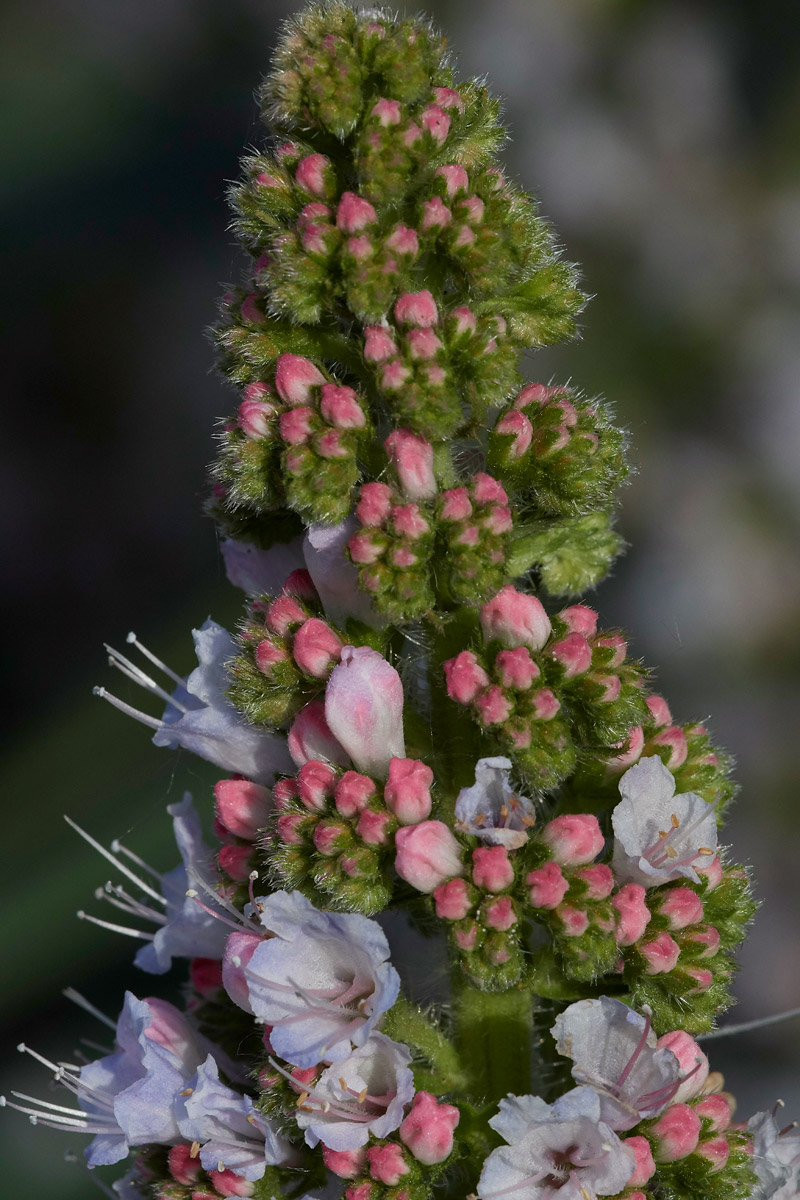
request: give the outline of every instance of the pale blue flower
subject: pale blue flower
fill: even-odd
[[[408,1048],[379,1033],[373,1033],[366,1042],[341,1061],[334,1061],[307,1092],[297,1109],[296,1116],[299,1127],[304,1130],[306,1143],[312,1147],[321,1142],[328,1148],[338,1151],[355,1150],[366,1144],[370,1137],[385,1138],[402,1124],[404,1105],[411,1101],[415,1092],[413,1076],[409,1066],[411,1056]]]
[[[574,1060],[572,1073],[577,1083],[593,1088],[600,1097],[600,1116],[613,1130],[629,1130],[642,1119],[656,1116],[672,1100],[680,1085],[682,1077],[677,1057],[668,1048],[659,1049],[648,1018],[609,996],[572,1003],[558,1016],[552,1030],[558,1052]]]
[[[262,549],[252,544],[225,538],[221,543],[220,547],[228,580],[234,586],[241,589],[249,596],[276,595],[280,592],[287,577],[294,571],[305,567],[302,538],[296,537],[287,543],[277,542],[267,549]]]
[[[200,1066],[179,1101],[177,1118],[180,1131],[185,1140],[200,1143],[200,1160],[206,1170],[228,1169],[250,1181],[258,1180],[263,1176],[266,1166],[286,1163],[292,1156],[292,1146],[255,1106],[250,1096],[238,1093],[220,1081],[218,1065],[210,1054]]]
[[[257,946],[245,969],[251,1010],[273,1028],[269,1038],[277,1054],[302,1069],[348,1055],[352,1047],[364,1044],[381,1015],[394,1005],[399,989],[399,976],[388,960],[390,949],[384,933],[376,922],[357,914],[330,913],[319,910],[299,892],[276,892],[260,901],[262,925],[274,935]]]
[[[509,759],[499,756],[479,759],[475,768],[475,784],[460,791],[455,804],[456,827],[459,831],[478,838],[492,845],[503,845],[508,849],[516,849],[524,845],[535,818],[535,809],[532,801],[517,794],[508,782],[512,764]]]
[[[600,1116],[600,1098],[591,1088],[581,1087],[568,1092],[550,1106],[536,1096],[510,1097],[500,1102],[500,1112],[488,1122],[509,1144],[493,1150],[485,1162],[476,1193],[483,1200],[512,1196],[517,1200],[550,1200],[557,1195],[558,1200],[584,1200],[588,1197],[615,1195],[622,1190],[635,1169],[635,1157]]]
[[[753,1137],[753,1147],[752,1168],[759,1181],[751,1200],[790,1200],[800,1194],[800,1138],[791,1127],[782,1135],[773,1113],[761,1112],[754,1115],[747,1123],[747,1128]]]

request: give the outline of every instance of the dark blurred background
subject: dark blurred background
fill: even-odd
[[[6,669],[5,870],[3,874],[3,1047],[0,1086],[48,1095],[45,1072],[13,1052],[22,1037],[53,1058],[73,1060],[79,1037],[105,1042],[105,1031],[59,996],[70,983],[115,1016],[125,987],[170,996],[176,984],[143,976],[129,964],[134,944],[74,919],[109,871],[61,821],[66,811],[106,842],[118,835],[161,869],[175,864],[165,806],[191,786],[208,813],[211,769],[151,748],[147,732],[90,696],[91,684],[110,681],[101,642],[121,643],[130,628],[182,672],[193,664],[189,629],[208,616],[234,623],[241,598],[225,585],[211,525],[200,513],[214,418],[233,408],[204,335],[224,283],[238,276],[239,256],[226,229],[225,183],[236,175],[240,150],[261,138],[251,95],[267,64],[279,21],[296,7],[281,0],[11,0],[1,15],[0,211],[5,259],[0,299],[8,407],[3,448]],[[798,870],[800,525],[800,13],[794,0],[491,0],[429,0],[427,10],[447,31],[464,75],[484,74],[507,102],[509,172],[538,194],[592,295],[581,341],[530,357],[529,378],[567,380],[608,397],[631,432],[638,477],[625,493],[621,527],[632,548],[597,596],[605,624],[625,624],[680,720],[709,717],[716,739],[736,754],[742,792],[726,837],[754,868],[762,910],[743,954],[737,1020],[800,1004],[800,874]],[[717,1043],[713,1056],[746,1115],[784,1097],[788,1118],[800,1115],[800,1022]],[[31,1128],[17,1113],[0,1118],[4,1192],[71,1200],[100,1194],[80,1166],[63,1163],[64,1149],[79,1151],[85,1140]]]

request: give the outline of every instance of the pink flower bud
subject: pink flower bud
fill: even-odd
[[[473,479],[473,494],[476,502],[480,505],[495,504],[506,505],[508,501],[508,495],[500,482],[484,472],[477,472]]]
[[[259,671],[269,677],[273,672],[275,665],[288,660],[288,654],[286,650],[272,641],[268,638],[264,638],[257,645],[255,651],[255,662]]]
[[[373,1184],[366,1182],[359,1185],[347,1188],[345,1192],[345,1200],[370,1200],[374,1189]]]
[[[632,1152],[635,1158],[634,1172],[628,1181],[626,1187],[638,1187],[647,1183],[655,1173],[656,1168],[649,1142],[644,1136],[636,1135],[622,1139],[622,1145]]]
[[[398,875],[416,889],[425,893],[431,893],[448,879],[464,875],[464,869],[461,859],[461,847],[449,828],[441,822],[428,820],[416,825],[400,828],[395,836],[396,852],[395,867]]]
[[[364,357],[366,362],[375,363],[385,362],[395,357],[398,352],[397,346],[389,329],[382,326],[365,327],[364,332],[365,336]]]
[[[385,127],[393,126],[399,124],[402,118],[402,109],[400,101],[382,98],[376,102],[371,111],[371,115],[377,117],[381,125]]]
[[[700,1118],[711,1122],[711,1131],[717,1133],[724,1132],[730,1125],[732,1114],[730,1100],[723,1094],[715,1093],[705,1097],[692,1107]]]
[[[689,995],[699,994],[708,990],[714,981],[713,973],[710,970],[696,967],[687,967],[684,972],[694,981],[694,986],[685,993]]]
[[[658,733],[651,741],[651,745],[664,746],[669,749],[669,754],[665,765],[671,770],[675,770],[685,763],[688,753],[688,748],[685,734],[681,726],[673,725]]]
[[[540,650],[551,634],[551,624],[541,603],[537,598],[518,591],[508,584],[480,608],[480,617],[484,638],[487,642],[496,637],[509,646],[525,644],[534,650]]]
[[[684,1079],[674,1097],[674,1102],[681,1103],[693,1099],[701,1093],[709,1074],[709,1060],[694,1039],[685,1030],[675,1030],[661,1036],[658,1040],[658,1048],[669,1049],[677,1059]]]
[[[295,179],[299,187],[313,195],[323,197],[326,191],[325,173],[330,164],[329,160],[322,154],[311,154],[301,159],[295,170]]]
[[[467,488],[461,487],[445,491],[442,495],[441,516],[443,520],[452,521],[462,521],[471,515],[473,511]]]
[[[433,468],[433,447],[425,438],[406,429],[398,429],[389,434],[384,443],[387,454],[396,471],[402,487],[407,497],[412,500],[419,500],[433,497],[438,490]]]
[[[222,988],[222,964],[220,960],[201,957],[191,959],[190,970],[191,986],[203,997],[207,999],[213,999]]]
[[[485,906],[484,913],[486,924],[489,928],[501,931],[506,931],[514,926],[518,922],[512,899],[508,896],[500,896]]]
[[[436,87],[433,90],[436,101],[439,106],[444,109],[456,110],[460,113],[464,113],[464,102],[459,93],[452,89],[444,87]]]
[[[459,1122],[460,1114],[457,1107],[441,1103],[430,1092],[418,1091],[414,1097],[410,1111],[400,1126],[399,1137],[417,1160],[425,1165],[433,1165],[444,1161],[453,1149],[453,1132]]]
[[[560,702],[553,692],[547,688],[542,688],[532,694],[531,701],[534,711],[534,717],[538,720],[548,721],[553,719],[559,711],[561,707]]]
[[[352,562],[359,565],[372,564],[382,557],[385,549],[385,540],[381,535],[369,530],[362,530],[353,535],[348,542],[348,550]]]
[[[511,714],[512,708],[512,703],[499,686],[493,684],[488,690],[476,696],[474,703],[478,711],[479,720],[484,727],[489,727],[503,724]]]
[[[325,1167],[340,1178],[347,1179],[354,1178],[362,1172],[366,1164],[366,1152],[364,1148],[353,1150],[335,1151],[322,1144],[322,1154]]]
[[[394,310],[395,318],[399,325],[419,327],[432,327],[438,323],[438,312],[435,301],[430,291],[423,290],[415,293],[407,292],[402,294],[396,302]]]
[[[432,806],[430,787],[433,781],[433,773],[429,766],[418,760],[403,758],[393,758],[389,764],[389,776],[384,791],[384,799],[387,806],[396,817],[401,825],[412,825],[424,820],[429,816]]]
[[[703,866],[695,867],[697,874],[708,881],[707,891],[711,891],[721,883],[724,875],[724,871],[719,857],[715,855],[711,862]]]
[[[339,658],[342,648],[342,642],[326,622],[318,618],[309,618],[295,634],[292,649],[293,657],[299,668],[307,675],[317,679],[325,679]]]
[[[550,389],[545,385],[538,383],[530,383],[523,388],[518,394],[514,401],[514,407],[517,409],[522,409],[534,404],[540,406],[544,404],[549,397],[550,393]]]
[[[710,1165],[713,1172],[720,1170],[726,1165],[730,1152],[730,1147],[726,1137],[718,1137],[700,1142],[697,1147],[696,1154],[707,1161]]]
[[[571,937],[578,937],[585,933],[589,925],[588,912],[568,904],[561,904],[554,912],[561,922],[562,927],[561,931],[564,936]]]
[[[602,900],[611,895],[615,882],[613,872],[607,864],[596,864],[579,870],[575,875],[587,885],[586,898],[592,900]]]
[[[549,648],[549,652],[556,661],[562,666],[564,678],[568,679],[582,674],[589,670],[592,660],[592,649],[584,636],[578,633],[572,632]]]
[[[646,963],[646,972],[651,975],[671,972],[677,964],[680,954],[680,948],[675,941],[666,931],[662,931],[650,942],[640,945],[639,950]]]
[[[495,660],[495,668],[499,674],[500,681],[503,687],[526,691],[540,674],[540,669],[534,661],[526,647],[518,647],[512,650],[503,650],[498,653]]]
[[[415,230],[401,224],[396,226],[384,243],[385,247],[392,252],[401,256],[415,259],[419,253],[419,239]]]
[[[507,448],[505,452],[512,461],[521,458],[528,450],[532,441],[533,431],[530,421],[524,414],[516,410],[512,410],[501,417],[495,427],[495,433],[513,438],[513,444]]]
[[[316,445],[317,452],[325,459],[349,458],[350,452],[342,437],[340,430],[330,429],[317,438]]]
[[[477,926],[473,924],[468,930],[460,929],[455,931],[456,942],[461,950],[468,953],[474,950],[477,940],[477,935],[478,931]]]
[[[685,1104],[672,1104],[650,1128],[650,1134],[656,1141],[655,1159],[660,1162],[672,1162],[686,1157],[694,1151],[697,1146],[701,1129],[700,1119],[691,1107]]]
[[[472,651],[462,651],[456,657],[445,662],[444,667],[448,696],[455,702],[466,705],[473,702],[481,690],[489,685],[490,681],[487,674]]]
[[[308,404],[312,389],[323,384],[325,379],[315,365],[307,358],[291,354],[283,354],[277,359],[276,374],[276,386],[281,399],[291,407]]]
[[[219,851],[217,857],[219,868],[234,881],[243,882],[248,880],[254,848],[252,845],[227,844],[222,846]]]
[[[328,682],[325,698],[325,715],[331,731],[348,753],[358,768],[373,777],[386,778],[391,757],[404,757],[405,749],[403,730],[403,687],[397,671],[377,652],[366,646],[358,647],[346,646],[341,653],[341,661],[334,669]]]
[[[460,306],[450,310],[448,314],[448,321],[452,321],[455,325],[455,335],[459,337],[465,334],[473,334],[477,327],[477,318],[474,312],[468,306]]]
[[[671,930],[681,930],[702,920],[704,911],[701,899],[694,891],[686,887],[669,888],[665,893],[658,910],[661,915],[667,918]]]
[[[450,118],[444,110],[437,104],[431,104],[424,109],[420,117],[420,123],[423,129],[428,132],[435,142],[440,145],[446,140],[450,127]]]
[[[232,932],[227,939],[222,965],[222,980],[224,988],[231,1000],[244,1011],[252,1014],[247,979],[245,971],[254,952],[263,939],[256,933],[243,932]]]
[[[391,814],[384,812],[376,812],[367,808],[361,813],[356,826],[356,834],[369,846],[383,846],[388,844],[389,840],[388,828],[392,822]]]
[[[286,444],[292,446],[305,444],[310,438],[314,431],[314,413],[312,409],[304,406],[285,411],[280,415],[279,422],[280,436]]]
[[[533,907],[551,910],[557,908],[562,901],[569,887],[569,882],[564,876],[559,865],[554,862],[548,862],[543,866],[530,872],[526,877],[525,881],[530,891],[530,902]]]
[[[305,839],[303,831],[307,818],[304,814],[296,813],[281,813],[277,821],[277,831],[282,842],[288,845],[300,845],[304,843]]]
[[[314,828],[312,838],[316,850],[325,857],[334,857],[339,853],[346,841],[349,831],[346,825],[340,822],[335,822],[331,820],[322,820]]]
[[[267,401],[249,399],[244,399],[238,408],[238,425],[248,438],[253,439],[268,437],[270,433],[270,422],[277,411],[274,404]]]
[[[335,805],[338,812],[346,818],[351,818],[360,813],[365,809],[369,801],[378,793],[374,782],[371,778],[353,771],[347,771],[336,785],[334,796]]]
[[[618,919],[615,940],[619,946],[633,945],[642,937],[652,915],[645,902],[646,891],[640,884],[629,883],[622,886],[610,901],[617,911]]]
[[[267,788],[245,779],[226,779],[218,782],[214,788],[216,814],[229,832],[235,836],[254,843],[265,825],[270,809],[270,794]]]
[[[323,419],[338,429],[362,429],[366,423],[366,418],[364,412],[359,403],[355,392],[352,388],[329,383],[322,385],[320,409]]]
[[[442,348],[442,342],[432,328],[413,328],[408,331],[405,339],[410,357],[414,362],[433,360]]]
[[[476,847],[472,852],[472,877],[476,886],[490,892],[501,892],[510,887],[514,880],[514,870],[505,845]]]
[[[307,612],[294,596],[280,596],[271,602],[265,613],[265,623],[268,629],[277,636],[285,636],[307,619]]]
[[[672,724],[672,717],[668,704],[661,696],[655,695],[649,695],[646,700],[647,706],[657,727],[664,727]]]
[[[339,229],[348,234],[359,233],[367,227],[377,222],[377,214],[371,203],[352,192],[344,192],[337,208],[336,223]]]
[[[415,540],[429,532],[430,527],[416,503],[404,505],[396,505],[392,507],[390,515],[395,531],[399,534],[411,540]]]
[[[233,1170],[227,1169],[222,1171],[209,1171],[209,1177],[218,1195],[228,1198],[237,1197],[252,1197],[255,1192],[255,1184],[238,1175]]]
[[[249,294],[242,303],[240,310],[242,319],[247,322],[254,324],[260,324],[264,322],[264,316],[258,305],[258,297],[254,294]]]
[[[596,612],[587,606],[579,604],[566,607],[559,612],[558,616],[567,626],[570,632],[579,634],[585,638],[594,637],[596,633],[598,617]]]
[[[395,1187],[403,1176],[409,1173],[410,1169],[404,1159],[402,1147],[396,1143],[385,1143],[387,1144],[370,1146],[367,1151],[367,1156],[370,1166],[370,1174],[372,1178],[389,1187]]]
[[[296,778],[298,794],[305,807],[311,810],[321,811],[326,808],[328,799],[333,795],[336,782],[337,773],[328,762],[317,760],[311,760],[302,765]]]
[[[621,681],[619,675],[594,674],[590,677],[592,682],[603,688],[602,693],[596,697],[596,703],[611,703],[618,699],[621,692]]]
[[[619,743],[620,753],[614,756],[609,757],[607,761],[609,771],[618,774],[637,762],[641,756],[644,745],[644,734],[641,726],[635,726],[630,729],[627,739],[623,742]]]
[[[396,391],[401,389],[406,383],[411,376],[411,371],[400,362],[389,362],[383,369],[381,373],[381,385],[384,390],[389,391]]]
[[[449,164],[438,167],[434,176],[444,178],[447,195],[452,198],[460,191],[466,191],[469,187],[469,177],[464,167],[459,164]]]
[[[348,754],[331,730],[325,716],[325,706],[323,700],[314,700],[301,709],[291,726],[288,736],[288,748],[293,760],[298,767],[311,760],[322,759],[341,766],[350,766]]]
[[[188,1144],[180,1144],[170,1148],[168,1155],[168,1167],[173,1179],[178,1183],[188,1186],[197,1180],[202,1170],[202,1165],[198,1154],[192,1155],[192,1146]]]
[[[433,893],[437,916],[443,919],[456,921],[464,919],[472,908],[467,881],[462,878],[454,878],[436,888]]]
[[[619,666],[624,662],[627,652],[627,643],[621,634],[609,633],[596,638],[594,643],[595,647],[603,647],[612,650],[612,655],[606,666],[611,668]]]
[[[541,834],[541,839],[550,849],[554,860],[563,866],[580,866],[590,862],[603,850],[604,840],[597,818],[591,814],[566,814],[550,821],[544,828]]]
[[[371,482],[362,485],[359,501],[356,507],[356,515],[363,526],[376,527],[383,525],[389,517],[392,505],[392,490],[388,485],[378,482]]]

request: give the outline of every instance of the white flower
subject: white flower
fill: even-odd
[[[747,1123],[747,1130],[753,1134],[753,1150],[752,1167],[759,1181],[759,1186],[753,1193],[752,1200],[790,1200],[800,1194],[800,1135],[795,1134],[793,1125],[781,1133],[773,1113],[761,1112],[754,1115]]]
[[[277,595],[286,579],[294,571],[305,567],[302,538],[296,537],[287,543],[279,542],[264,550],[252,544],[224,538],[220,546],[227,577],[230,583],[250,596]]]
[[[619,882],[634,882],[649,888],[683,877],[697,883],[701,881],[695,868],[710,864],[717,850],[717,826],[713,807],[693,793],[675,794],[675,779],[656,755],[642,759],[621,777],[619,787],[622,800],[613,811],[612,824],[615,837],[612,866]]]
[[[510,1097],[500,1102],[500,1113],[488,1122],[509,1144],[492,1151],[484,1164],[477,1191],[482,1200],[490,1200],[511,1195],[523,1200],[584,1200],[588,1197],[614,1195],[622,1190],[634,1171],[635,1159],[632,1151],[624,1146],[616,1134],[600,1117],[600,1098],[591,1088],[581,1087],[568,1092],[550,1106],[537,1096]]]
[[[559,1053],[573,1059],[573,1076],[578,1084],[590,1086],[599,1094],[601,1118],[614,1130],[631,1129],[642,1118],[655,1116],[674,1098],[682,1079],[678,1058],[667,1048],[659,1049],[648,1018],[609,996],[573,1003],[559,1015],[551,1031]]]
[[[385,626],[385,621],[377,614],[369,594],[360,587],[358,572],[347,556],[347,544],[359,524],[353,516],[335,526],[314,524],[308,527],[303,543],[305,564],[321,599],[326,616],[336,624],[344,627],[349,617],[375,628]]]
[[[508,850],[520,848],[527,841],[529,828],[534,824],[535,812],[532,801],[515,793],[508,781],[512,763],[505,756],[479,759],[475,769],[475,785],[460,790],[455,806],[456,828],[461,832],[474,836],[493,845],[504,845]]]

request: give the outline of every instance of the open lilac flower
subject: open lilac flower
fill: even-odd
[[[760,1112],[751,1117],[746,1126],[753,1138],[752,1168],[760,1182],[753,1193],[752,1200],[789,1200],[800,1192],[800,1136],[794,1131],[794,1124],[781,1131],[776,1121],[774,1112]]]
[[[34,1051],[28,1052],[54,1072],[56,1080],[76,1095],[80,1108],[73,1109],[37,1100],[38,1109],[11,1104],[32,1116],[37,1123],[73,1132],[84,1132],[96,1134],[85,1152],[89,1167],[111,1165],[125,1158],[130,1147],[154,1143],[173,1145],[182,1139],[175,1116],[177,1098],[207,1053],[207,1044],[193,1032],[184,1016],[169,1003],[151,998],[141,1001],[128,992],[116,1028],[117,1051],[87,1064],[75,1072],[49,1062]]]
[[[326,616],[336,624],[344,626],[348,618],[353,618],[376,629],[386,623],[376,611],[369,594],[360,588],[357,568],[350,561],[346,555],[347,544],[359,525],[354,516],[337,525],[311,524],[307,530],[303,543],[305,564],[321,599]]]
[[[668,1048],[659,1049],[648,1016],[642,1016],[626,1005],[609,997],[574,1002],[558,1016],[552,1030],[558,1052],[573,1060],[572,1074],[578,1084],[592,1087],[599,1094],[601,1119],[616,1131],[631,1129],[643,1118],[656,1116],[674,1097],[683,1079],[678,1059]]]
[[[529,828],[535,823],[535,811],[532,801],[516,794],[509,784],[509,773],[513,764],[506,757],[492,757],[478,760],[475,770],[475,784],[460,791],[455,804],[456,827],[459,831],[476,837],[493,845],[503,845],[508,849],[518,849],[527,841]]]
[[[325,717],[330,730],[352,759],[358,770],[375,778],[387,778],[390,759],[406,757],[403,729],[403,689],[399,674],[379,653],[366,646],[357,647],[345,646],[341,653],[341,660],[331,674],[325,693]]]
[[[200,1161],[207,1170],[230,1170],[251,1182],[262,1178],[267,1165],[278,1165],[289,1161],[294,1157],[291,1145],[255,1106],[250,1096],[238,1093],[220,1081],[218,1065],[210,1054],[200,1066],[180,1099],[177,1114],[178,1126],[184,1139],[200,1144]]]
[[[695,868],[710,864],[715,854],[717,843],[717,826],[713,807],[693,793],[675,794],[675,779],[656,755],[643,759],[620,777],[619,786],[622,799],[612,813],[612,824],[615,837],[612,866],[620,883],[633,882],[649,888],[683,877],[695,882],[701,881]]]
[[[134,961],[137,966],[151,974],[162,974],[170,968],[173,957],[222,958],[229,929],[219,918],[223,912],[223,906],[215,901],[215,878],[211,852],[203,840],[200,823],[190,794],[186,792],[182,800],[166,807],[173,820],[173,828],[182,863],[166,874],[159,874],[118,842],[112,843],[116,854],[108,850],[67,817],[68,822],[86,841],[130,880],[141,893],[142,899],[132,895],[123,887],[109,882],[94,894],[141,922],[148,922],[160,926],[155,933],[106,921],[81,911],[80,918],[112,931],[143,939],[147,944],[138,951]],[[202,905],[186,894],[189,888],[202,892]],[[124,855],[144,869],[142,874],[135,872],[123,859]]]
[[[488,1122],[509,1144],[492,1151],[486,1160],[476,1191],[481,1200],[493,1200],[501,1196],[516,1195],[521,1200],[583,1200],[589,1197],[615,1195],[625,1186],[635,1168],[634,1154],[600,1118],[601,1100],[591,1088],[581,1087],[564,1094],[552,1106],[535,1096],[510,1097],[500,1102],[500,1112]]]
[[[128,643],[136,647],[148,661],[161,670],[176,686],[170,695],[144,670],[118,651],[107,645],[110,664],[151,693],[168,703],[161,720],[155,718],[122,701],[102,687],[95,688],[94,693],[143,724],[155,730],[153,743],[166,749],[185,748],[231,773],[239,773],[259,783],[271,783],[277,773],[292,771],[292,761],[285,738],[247,723],[226,697],[230,681],[225,665],[238,653],[233,637],[222,627],[209,618],[200,629],[192,631],[199,666],[184,680],[139,642],[134,634],[128,634]]]
[[[364,1145],[370,1137],[385,1138],[402,1124],[404,1106],[410,1102],[415,1092],[413,1077],[409,1065],[411,1058],[408,1048],[379,1033],[373,1033],[366,1042],[345,1058],[332,1063],[309,1091],[302,1094],[297,1104],[297,1123],[304,1130],[306,1143],[313,1147],[319,1142],[334,1151],[355,1150]]]
[[[252,544],[231,539],[224,539],[220,546],[227,577],[230,583],[250,596],[275,595],[281,588],[285,579],[294,571],[305,567],[302,538],[297,537],[288,542],[277,542],[265,550]]]
[[[336,914],[318,910],[299,892],[276,892],[259,902],[261,922],[272,935],[257,945],[244,969],[251,1011],[273,1028],[269,1038],[276,1053],[298,1067],[305,1068],[348,1055],[352,1047],[364,1044],[380,1016],[394,1005],[399,989],[399,976],[388,961],[390,945],[377,922],[356,914]]]

